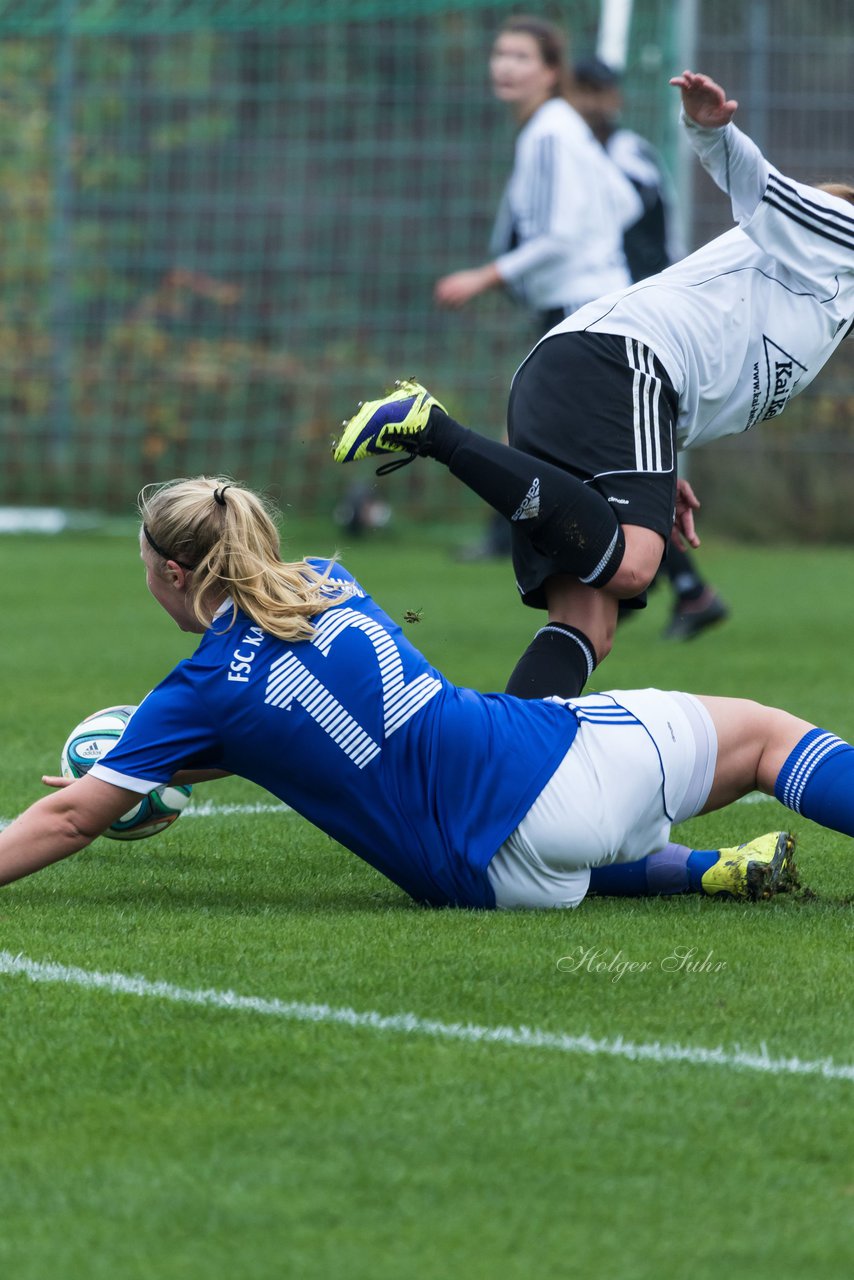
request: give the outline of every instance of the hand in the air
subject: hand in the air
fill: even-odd
[[[687,70],[680,75],[670,79],[670,84],[681,89],[683,107],[686,115],[702,128],[719,128],[729,123],[738,107],[737,101],[727,99],[724,90],[708,76]]]

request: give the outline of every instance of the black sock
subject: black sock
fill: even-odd
[[[560,468],[467,429],[434,406],[428,424],[418,441],[418,450],[447,465],[452,473],[531,539],[532,544],[541,554],[555,561],[555,572],[564,572],[594,587],[604,586],[619,568],[625,548],[624,533],[609,503],[596,490]]]
[[[664,566],[673,589],[680,601],[693,601],[699,599],[705,589],[705,582],[697,571],[690,554],[670,543],[667,549]]]
[[[521,698],[532,699],[554,696],[570,698],[579,695],[596,665],[595,651],[589,639],[578,629],[560,622],[551,622],[537,632],[534,638],[517,663],[507,684],[505,692]]]

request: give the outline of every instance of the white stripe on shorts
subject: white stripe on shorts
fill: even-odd
[[[714,777],[718,741],[707,709],[692,695],[654,690],[616,691],[570,699],[549,699],[566,704],[579,719],[579,731],[568,753],[525,817],[497,852],[487,870],[498,908],[576,907],[589,889],[590,867],[635,860],[662,848],[669,840],[671,824],[702,811]]]
[[[633,422],[636,469],[640,472],[658,472],[671,469],[664,467],[662,458],[659,413],[661,383],[654,370],[654,358],[650,349],[636,339],[625,337],[627,361],[633,372]]]

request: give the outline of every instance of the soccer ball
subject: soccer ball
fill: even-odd
[[[73,729],[61,751],[60,766],[63,776],[76,779],[86,774],[93,764],[118,741],[136,709],[134,705],[120,705],[103,709],[89,716]],[[192,788],[188,785],[177,786],[165,784],[140,797],[140,802],[108,828],[103,834],[111,839],[124,840],[142,839],[161,832],[178,818],[188,802]]]

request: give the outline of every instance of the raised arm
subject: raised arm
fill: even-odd
[[[708,76],[687,70],[669,81],[671,85],[680,89],[682,100],[682,120],[688,139],[704,167],[719,187],[731,197],[734,219],[742,223],[752,216],[764,195],[771,167],[755,143],[735,126],[733,118],[738,105],[734,99],[728,99],[722,87]]]
[[[681,89],[682,105],[685,115],[701,128],[714,129],[723,127],[731,121],[738,107],[738,101],[731,99],[727,99],[724,90],[707,75],[686,70],[681,75],[671,78],[669,84]]]
[[[717,185],[730,196],[734,218],[755,244],[809,284],[826,291],[828,299],[838,293],[840,272],[854,273],[854,211],[844,194],[806,185],[782,174],[769,163],[755,143],[736,126],[732,118],[738,105],[708,76],[686,71],[669,81],[682,95],[682,121],[694,151]]]

